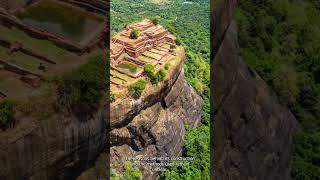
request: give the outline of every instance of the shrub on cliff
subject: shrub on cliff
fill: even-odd
[[[134,29],[132,30],[131,30],[130,34],[130,38],[133,39],[137,39],[139,35],[139,30],[138,29]]]
[[[160,72],[157,73],[157,77],[158,81],[162,81],[166,75],[166,71],[162,69],[158,71]]]
[[[144,70],[145,74],[149,77],[149,76],[153,76],[155,70],[153,65],[151,64],[146,63],[144,66]]]
[[[157,84],[158,82],[163,80],[166,75],[166,71],[162,69],[160,70],[156,73],[155,74],[155,69],[153,65],[149,64],[145,64],[144,67],[144,71],[146,75],[150,80],[152,84]]]
[[[5,100],[0,103],[0,127],[4,127],[8,126],[8,124],[14,120],[14,111],[15,103],[13,101],[7,100]]]
[[[63,77],[58,83],[58,106],[60,110],[65,110],[69,111],[73,110],[77,110],[81,111],[82,110],[86,111],[95,109],[97,105],[103,96],[103,93],[106,89],[107,82],[103,80],[107,78],[107,71],[105,71],[106,67],[106,61],[103,61],[104,57],[98,56],[93,58],[86,64],[82,66],[77,70]]]
[[[129,94],[134,97],[136,98],[140,96],[143,91],[144,90],[147,83],[144,79],[139,79],[139,80],[128,87]]]
[[[148,64],[148,63],[144,65],[144,71],[147,77],[148,77],[152,84],[156,84],[158,83],[158,79],[156,75],[155,74],[155,69],[153,65],[152,64]]]

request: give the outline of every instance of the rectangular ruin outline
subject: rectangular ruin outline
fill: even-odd
[[[31,0],[26,3],[18,8],[14,8],[13,10],[6,10],[0,6],[0,21],[3,21],[7,26],[11,26],[16,27],[31,36],[35,38],[47,40],[52,41],[55,45],[70,51],[80,54],[87,52],[89,52],[97,46],[106,47],[106,42],[105,42],[108,31],[107,26],[107,21],[105,18],[101,25],[101,32],[97,33],[98,34],[89,41],[84,47],[75,42],[64,37],[58,35],[42,28],[32,26],[32,25],[25,23],[16,16],[16,14],[21,8],[25,8],[39,2],[44,0]],[[106,2],[101,0],[90,0],[92,1],[84,0],[79,0],[75,1],[67,0],[49,0],[52,1],[56,1],[56,3],[64,3],[65,5],[74,6],[81,9],[85,11],[91,10],[95,10],[95,12],[90,12],[102,17],[104,14],[104,10],[107,10],[108,6]],[[3,3],[6,0],[2,0],[0,5],[5,6]],[[87,3],[93,3],[93,6]]]

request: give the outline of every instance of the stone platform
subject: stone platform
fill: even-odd
[[[177,56],[182,49],[175,44],[175,37],[159,24],[154,24],[150,19],[145,19],[140,22],[128,25],[124,30],[118,33],[111,39],[110,54],[111,77],[110,79],[111,91],[116,93],[124,90],[131,84],[143,76],[144,68],[142,67],[146,64],[150,64],[154,66],[157,71],[163,68],[165,64],[169,63],[182,58]],[[135,39],[130,38],[130,32],[133,30],[138,30],[139,34],[137,38]]]

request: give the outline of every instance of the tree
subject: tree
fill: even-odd
[[[189,165],[187,166],[176,166],[169,168],[169,170],[161,174],[160,179],[162,180],[171,179],[180,180],[191,179],[189,180],[195,179],[210,180],[210,165],[209,167],[210,161],[210,130],[208,126],[202,125],[196,128],[190,128],[186,127],[186,133],[184,141],[184,148],[183,157],[191,157],[195,158],[191,161],[188,161]]]
[[[159,21],[159,19],[158,18],[154,18],[153,20],[152,18],[152,22],[154,25],[158,25]]]
[[[170,66],[171,65],[167,63],[164,65],[164,69],[167,70],[168,70]]]
[[[148,63],[147,62],[144,66],[144,72],[148,77],[153,76],[155,69],[153,65]]]
[[[134,98],[140,97],[140,96],[145,88],[145,87],[147,83],[144,79],[139,79],[139,80],[128,87],[129,93],[131,96],[136,97]]]
[[[121,178],[119,179],[124,180],[142,180],[142,175],[141,171],[137,168],[133,167],[131,163],[127,161],[124,164],[124,172]]]
[[[131,30],[130,34],[130,38],[133,39],[137,39],[139,35],[139,30],[138,29],[134,29],[132,30]]]
[[[298,96],[299,94],[299,90],[297,82],[297,77],[296,72],[293,68],[283,65],[275,72],[273,79],[273,85],[275,90],[279,96],[280,100],[284,103],[289,106],[293,106],[296,105]]]

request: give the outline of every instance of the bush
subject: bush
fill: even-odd
[[[127,161],[124,164],[124,171],[123,176],[119,179],[124,180],[140,180],[142,179],[142,175],[141,171],[137,168],[133,167],[131,163]]]
[[[148,63],[144,65],[144,70],[145,74],[149,77],[153,75],[155,70],[153,65],[152,64],[148,64]]]
[[[14,120],[14,111],[15,103],[13,101],[7,100],[5,100],[0,103],[0,127],[4,127],[8,126],[8,124]]]
[[[157,84],[158,82],[163,80],[166,74],[166,71],[162,69],[159,72],[155,73],[155,69],[153,65],[149,64],[145,64],[144,67],[144,71],[147,76],[150,80],[152,84]]]
[[[156,84],[158,83],[158,79],[156,75],[155,74],[155,69],[153,65],[151,64],[145,64],[144,67],[144,71],[146,75],[150,80],[152,84]]]
[[[156,25],[159,23],[159,19],[155,18],[153,20],[152,18],[152,22],[155,26]]]
[[[166,71],[162,69],[157,73],[158,81],[162,81],[166,75]]]
[[[170,64],[166,63],[164,66],[164,69],[167,70],[169,69]]]
[[[130,32],[130,38],[133,39],[137,39],[139,35],[139,30],[135,29],[134,29]]]
[[[139,80],[128,87],[129,93],[131,96],[136,97],[140,97],[141,94],[145,88],[145,87],[147,83],[144,79],[139,79]]]

